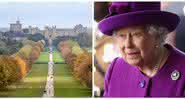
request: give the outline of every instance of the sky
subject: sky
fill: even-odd
[[[92,9],[91,2],[76,2],[72,1],[66,2],[60,2],[54,1],[56,2],[0,2],[0,28],[4,27],[8,27],[9,29],[9,24],[11,23],[15,23],[15,22],[18,18],[23,25],[23,27],[28,27],[29,25],[34,26],[36,26],[42,29],[43,27],[47,25],[49,26],[56,25],[56,27],[61,28],[73,28],[75,25],[80,24],[87,27],[91,27],[92,21]]]

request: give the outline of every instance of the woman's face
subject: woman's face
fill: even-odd
[[[115,37],[118,45],[119,45],[122,56],[126,62],[127,61],[130,64],[139,66],[144,64],[148,62],[153,58],[155,50],[156,43],[156,39],[155,39],[154,35],[150,34],[145,32],[144,27],[140,26],[132,26],[134,27],[122,28],[116,31]]]

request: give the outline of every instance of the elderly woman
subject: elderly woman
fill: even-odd
[[[160,2],[113,2],[109,8],[109,14],[100,22],[98,26],[101,32],[106,35],[113,36],[120,49],[121,56],[123,57],[114,59],[109,68],[106,74],[105,81],[105,86],[104,97],[185,97],[185,54],[174,47],[168,44],[164,44],[164,41],[168,33],[172,32],[176,27],[180,21],[178,16],[170,12],[160,11]]]

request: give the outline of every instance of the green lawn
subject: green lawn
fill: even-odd
[[[49,53],[47,52],[41,52],[41,54],[39,58],[37,59],[35,63],[42,62],[46,62],[46,64],[49,60]]]
[[[35,63],[45,63],[43,62],[47,63],[49,60],[49,55],[48,51],[49,53],[49,48],[45,48],[45,52],[41,52],[41,54],[39,58]],[[56,48],[53,48],[53,62],[56,63],[56,62],[61,63],[65,62],[63,58],[61,58],[61,54],[58,52]]]
[[[54,51],[58,51],[59,50],[55,47],[54,46],[52,50]],[[47,51],[49,51],[49,47],[45,47],[45,51],[49,52]]]
[[[55,97],[91,97],[92,95],[92,89],[90,88],[88,88],[80,84],[80,82],[74,78],[71,71],[70,70],[69,66],[66,64],[55,64],[54,67],[54,89]],[[64,62],[64,61],[63,57],[62,59],[59,52],[58,51],[54,51],[53,54],[53,60],[56,62]]]
[[[54,69],[54,84],[55,96],[58,97],[91,97],[92,95],[91,96],[92,92],[92,89],[90,88],[85,87],[80,84],[80,82],[75,79],[71,73],[69,67],[65,64],[55,64]]]
[[[63,58],[61,58],[61,54],[57,51],[53,51],[53,61],[56,62],[65,62]]]
[[[44,91],[47,78],[48,70],[48,64],[33,64],[31,72],[21,81],[18,83],[12,85],[5,89],[0,89],[0,97],[42,97]],[[92,89],[81,85],[79,81],[74,78],[69,68],[66,64],[55,64],[54,67],[54,89],[55,97],[91,97],[92,95]],[[54,62],[64,62],[63,57],[62,59],[59,52],[55,50],[53,53],[53,58]],[[36,62],[48,62],[48,52],[41,52],[41,54],[39,58]]]
[[[9,88],[2,91],[0,91],[0,96],[11,97],[42,97],[44,89],[45,89],[45,87],[47,76],[47,72],[48,72],[47,68],[48,68],[47,64],[34,64],[30,73],[20,82],[16,84],[9,86]]]
[[[59,50],[55,47],[54,46],[53,51],[57,51]]]

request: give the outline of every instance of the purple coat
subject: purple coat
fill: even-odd
[[[169,49],[170,54],[166,62],[163,67],[159,70],[155,76],[150,78],[141,73],[138,68],[127,63],[121,58],[116,58],[111,64],[106,74],[105,81],[105,88],[104,97],[185,97],[185,54],[174,47],[173,47],[169,45],[165,45],[165,47]],[[175,70],[179,72],[179,76],[177,80],[172,80],[171,76]]]

